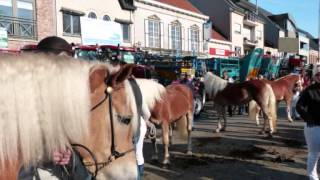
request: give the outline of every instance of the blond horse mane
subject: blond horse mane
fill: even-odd
[[[65,57],[49,56],[33,54],[29,55],[25,54],[20,56],[8,55],[0,55],[0,70],[1,74],[0,81],[0,99],[1,103],[0,108],[0,166],[4,166],[4,160],[17,161],[21,159],[25,165],[33,164],[42,159],[50,159],[53,151],[58,148],[71,147],[70,142],[81,142],[88,137],[90,113],[91,103],[90,104],[89,76],[90,70],[93,66],[98,64],[106,67],[109,71],[113,68],[105,64],[94,62],[89,63],[84,61],[76,60]],[[137,114],[135,104],[133,93],[127,82],[125,82],[127,96],[129,100],[127,101],[134,114]],[[135,116],[132,121],[133,129],[135,133],[139,119]]]
[[[211,99],[215,97],[218,92],[222,90],[226,87],[228,82],[226,82],[228,81],[223,79],[218,76],[217,76],[210,72],[207,72],[204,77],[204,82],[206,93],[209,97],[207,98]]]
[[[149,109],[153,109],[154,106],[156,102],[157,101],[161,100],[162,96],[162,95],[166,90],[164,86],[158,83],[153,80],[146,79],[142,79],[136,78],[137,82],[141,90],[143,97],[143,102],[147,104]]]

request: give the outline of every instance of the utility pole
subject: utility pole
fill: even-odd
[[[256,13],[258,16],[258,0],[256,0]]]
[[[320,61],[320,0],[319,0],[319,4],[318,15],[318,54],[317,63],[319,63]]]

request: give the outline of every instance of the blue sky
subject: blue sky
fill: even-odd
[[[316,38],[318,37],[318,20],[319,2],[320,0],[258,0],[258,5],[263,8],[275,14],[286,13],[288,12],[293,17],[296,22],[296,25],[300,28],[310,33]],[[253,3],[257,2],[255,1],[257,0],[249,0]]]

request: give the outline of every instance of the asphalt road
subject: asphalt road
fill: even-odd
[[[248,119],[247,115],[235,115],[232,117],[228,117],[228,124],[227,131],[222,133],[214,133],[213,131],[217,126],[217,118],[210,101],[201,114],[199,118],[195,120],[195,129],[192,134],[193,150],[193,155],[186,155],[186,141],[178,139],[178,133],[174,134],[173,145],[169,148],[171,155],[171,165],[163,168],[162,163],[151,161],[152,150],[150,141],[146,139],[144,151],[146,162],[144,179],[149,180],[176,179],[191,180],[197,179],[232,180],[257,180],[261,179],[272,180],[282,180],[287,179],[294,180],[307,179],[306,175],[306,158],[307,154],[303,132],[304,123],[300,120],[290,124],[285,118],[284,107],[280,104],[278,112],[278,132],[273,138],[269,138],[265,135],[258,134],[262,126],[257,127],[256,124]],[[162,152],[162,145],[159,131],[159,151]],[[162,153],[159,159],[162,160]]]

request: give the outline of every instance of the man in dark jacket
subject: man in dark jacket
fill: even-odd
[[[320,65],[319,67],[315,67],[314,72],[314,79],[315,83],[307,87],[301,94],[300,98],[297,103],[296,108],[301,117],[306,123],[304,131],[306,141],[308,148],[307,171],[310,180],[318,180],[317,163],[319,158],[320,150],[320,114],[319,110],[320,102]]]

